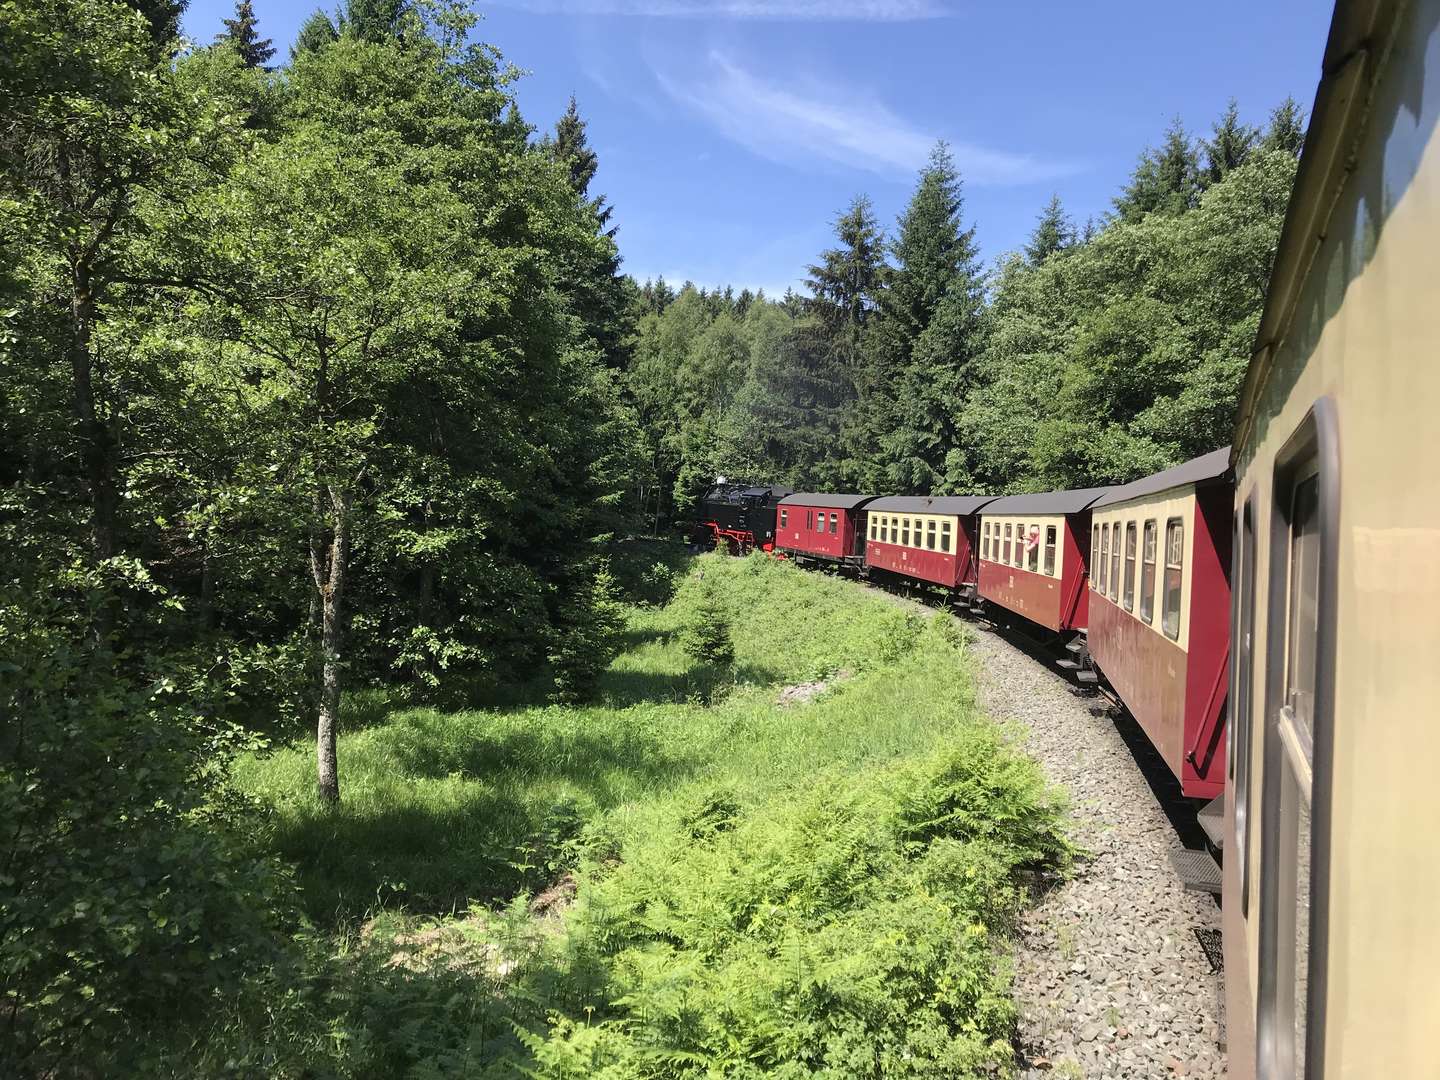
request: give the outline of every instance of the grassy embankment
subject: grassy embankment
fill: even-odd
[[[670,604],[633,611],[626,650],[608,672],[598,705],[475,712],[397,711],[341,738],[344,806],[331,814],[311,797],[311,750],[302,745],[241,765],[241,784],[276,806],[276,844],[297,863],[310,912],[340,943],[329,1020],[345,1040],[346,1069],[357,1073],[579,1076],[981,1076],[1006,1067],[1013,1016],[1005,970],[1006,935],[1025,897],[1024,872],[1062,865],[1068,855],[1058,807],[1034,769],[972,705],[960,632],[948,618],[923,619],[850,585],[766,559],[696,559]],[[720,598],[732,623],[734,673],[701,670],[681,646],[706,591]],[[828,688],[808,703],[777,705],[780,687],[823,678]],[[358,918],[385,909],[357,936]]]

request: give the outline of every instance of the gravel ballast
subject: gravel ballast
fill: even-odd
[[[1193,932],[1198,927],[1219,929],[1221,913],[1211,896],[1185,891],[1169,865],[1168,853],[1183,846],[1114,720],[1091,714],[1099,700],[1075,695],[1068,681],[998,635],[976,627],[972,651],[977,660],[979,702],[993,718],[1020,724],[1027,750],[1041,763],[1050,780],[1069,791],[1079,842],[1089,853],[1071,880],[1052,890],[1025,917],[1017,950],[1014,994],[1020,1011],[1021,1077],[1030,1080],[1056,1077],[1143,1080],[1178,1077],[1216,1078],[1225,1076],[1225,1056],[1218,1046],[1218,982]]]

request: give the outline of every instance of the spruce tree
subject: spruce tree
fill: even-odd
[[[1256,145],[1259,135],[1256,129],[1239,121],[1237,101],[1231,98],[1224,113],[1214,126],[1212,137],[1204,143],[1205,159],[1203,178],[1207,187],[1218,183],[1232,170],[1244,164]]]
[[[1039,265],[1052,254],[1069,246],[1075,241],[1075,228],[1064,212],[1059,196],[1055,194],[1042,212],[1035,228],[1025,247],[1025,254],[1032,265]]]
[[[566,165],[569,171],[572,186],[579,195],[585,198],[598,167],[598,157],[588,144],[585,121],[579,115],[576,97],[572,93],[566,111],[557,122],[553,137],[546,137],[545,144],[552,158]]]
[[[980,348],[983,277],[972,229],[963,227],[961,179],[946,145],[936,146],[899,225],[891,250],[895,262],[870,341],[871,382],[861,400],[858,454],[872,454],[872,467],[860,470],[874,485],[909,493],[944,489],[949,460],[959,437],[954,425],[973,361]]]
[[[339,35],[335,24],[324,11],[317,9],[302,24],[292,45],[290,54],[292,61],[305,54],[317,52],[326,45],[338,40]]]
[[[808,305],[835,335],[849,365],[854,366],[859,360],[861,334],[878,299],[884,270],[884,237],[868,196],[858,195],[835,221],[835,232],[840,245],[822,252],[819,263],[810,266],[806,285],[813,297]]]
[[[234,18],[221,20],[226,30],[216,38],[217,43],[227,41],[233,44],[245,64],[252,68],[262,67],[269,61],[276,51],[270,39],[260,39],[257,30],[257,20],[250,0],[237,0]]]
[[[1116,215],[1120,220],[1128,222],[1138,221],[1150,213],[1157,212],[1174,215],[1183,213],[1196,205],[1200,189],[1200,169],[1195,145],[1177,116],[1168,129],[1161,147],[1145,151],[1123,193],[1114,200]]]
[[[1293,97],[1287,97],[1271,114],[1268,126],[1260,142],[1261,149],[1268,151],[1283,151],[1298,157],[1303,149],[1306,134],[1303,113]]]

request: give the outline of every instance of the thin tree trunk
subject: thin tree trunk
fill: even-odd
[[[332,525],[327,577],[316,577],[322,600],[322,660],[321,689],[317,727],[317,776],[319,797],[324,801],[337,804],[340,798],[336,742],[342,693],[343,636],[344,618],[343,601],[347,570],[351,520],[351,493],[327,484],[332,508]]]
[[[91,348],[93,334],[94,304],[90,269],[83,261],[72,265],[72,285],[71,308],[72,328],[70,349],[73,401],[91,502],[91,519],[90,526],[92,555],[97,562],[111,557],[115,550],[115,512],[117,499],[114,474],[111,432],[99,418],[95,402]]]

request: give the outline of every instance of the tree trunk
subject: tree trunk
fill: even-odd
[[[318,793],[323,802],[338,803],[340,797],[336,742],[342,693],[343,635],[344,619],[343,602],[351,524],[351,493],[331,485],[326,485],[331,504],[331,534],[326,575],[316,573],[316,585],[321,597],[321,648],[322,654],[321,687],[317,727],[317,771]]]
[[[71,316],[72,320],[70,353],[74,409],[81,443],[81,452],[91,499],[91,520],[90,525],[92,554],[96,562],[109,558],[115,551],[115,512],[117,500],[114,472],[111,432],[99,417],[96,407],[93,382],[93,362],[91,351],[94,317],[94,300],[90,269],[83,261],[72,264]]]

